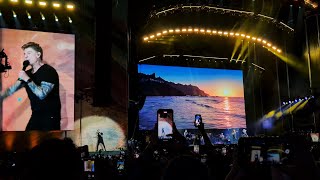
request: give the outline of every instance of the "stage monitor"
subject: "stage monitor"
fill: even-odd
[[[63,130],[74,130],[74,102],[75,80],[75,34],[66,34],[23,30],[9,29],[0,29],[0,46],[7,58],[10,68],[1,73],[1,89],[2,95],[8,96],[1,102],[1,113],[2,131],[15,131],[38,130],[46,131]],[[13,88],[21,86],[16,92]],[[2,58],[2,64],[4,64],[4,58]],[[26,65],[24,70],[23,65]],[[9,91],[5,91],[11,88]]]
[[[158,109],[173,109],[173,118],[176,126],[179,131],[186,136],[189,134],[192,139],[197,129],[194,124],[195,114],[200,114],[203,120],[204,126],[211,136],[213,143],[229,143],[234,144],[246,131],[246,121],[244,95],[243,78],[243,74],[242,70],[219,69],[187,67],[167,66],[142,64],[138,65],[140,92],[147,96],[144,105],[139,112],[139,130],[152,130],[156,122]]]

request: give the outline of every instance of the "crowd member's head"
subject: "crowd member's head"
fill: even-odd
[[[48,139],[31,149],[30,153],[27,159],[25,170],[22,179],[32,179],[34,180],[43,179],[49,180],[54,179],[68,179],[73,180],[80,179],[82,175],[83,166],[80,155],[76,147],[71,139]]]

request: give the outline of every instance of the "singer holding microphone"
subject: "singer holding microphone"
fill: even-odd
[[[43,62],[43,51],[42,47],[38,44],[34,42],[28,42],[21,47],[24,52],[24,58],[23,67],[22,71],[20,71],[18,80],[14,84],[4,91],[0,93],[0,98],[2,100],[16,92],[18,90],[24,87],[27,93],[30,100],[32,113],[31,117],[26,127],[26,131],[33,130],[41,130],[45,131],[56,130],[60,130],[61,112],[61,105],[59,91],[59,78],[58,74],[55,69],[51,66]],[[27,69],[29,65],[31,68]]]

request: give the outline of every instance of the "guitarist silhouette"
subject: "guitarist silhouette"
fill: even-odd
[[[98,151],[99,146],[101,143],[105,152],[106,150],[105,146],[102,135],[104,134],[98,130],[100,129],[98,129],[97,132],[97,138],[98,138],[97,142],[96,151]]]

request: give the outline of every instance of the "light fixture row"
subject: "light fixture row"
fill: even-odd
[[[180,34],[194,33],[212,35],[217,35],[229,37],[236,37],[244,39],[255,42],[261,43],[262,45],[274,50],[275,51],[281,54],[282,50],[269,41],[265,39],[247,34],[238,32],[215,30],[200,28],[174,28],[176,29],[171,29],[159,31],[156,32],[158,33],[151,34],[147,36],[144,36],[143,39],[146,42],[156,39],[156,38],[161,36],[173,34],[177,34],[182,35]]]
[[[7,0],[11,3],[9,4],[18,5],[20,1],[25,4],[29,6],[37,5],[37,6],[42,8],[50,6],[54,8],[55,9],[59,9],[63,8],[63,6],[68,10],[74,10],[75,8],[75,7],[74,3],[69,2],[63,3],[57,1],[51,2],[41,0],[37,1],[31,0]],[[3,3],[4,1],[5,0],[0,0],[0,3]]]

